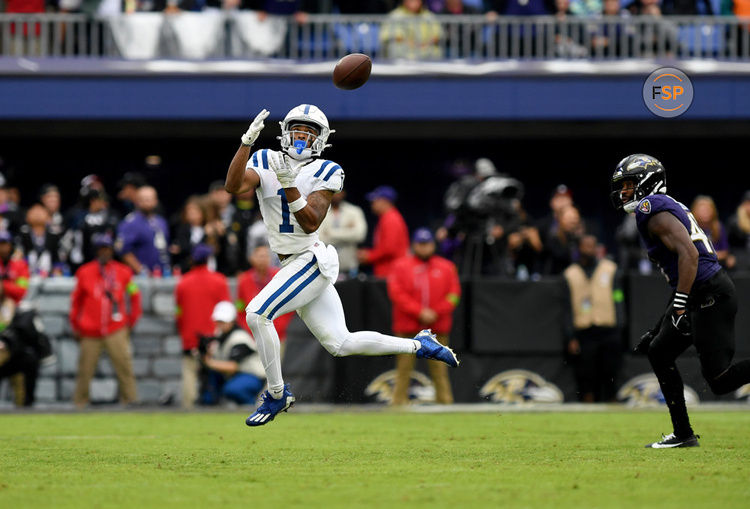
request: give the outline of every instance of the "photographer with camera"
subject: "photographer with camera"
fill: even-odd
[[[0,304],[0,326],[4,327],[0,335],[0,379],[9,378],[14,394],[14,402],[17,407],[31,407],[34,403],[37,378],[40,367],[56,362],[48,336],[44,332],[44,328],[35,310],[22,307],[15,309],[11,299],[2,297],[2,304]],[[9,324],[7,320],[9,311],[12,317]]]
[[[239,404],[255,404],[259,392],[263,389],[265,382],[265,371],[257,351],[255,341],[249,333],[237,325],[237,314],[235,306],[230,301],[221,301],[214,307],[211,318],[215,326],[216,338],[200,337],[199,350],[203,366],[208,370],[205,387],[201,399],[203,404],[217,404],[221,396]]]
[[[467,176],[451,185],[446,193],[444,200],[448,216],[445,226],[437,231],[436,238],[440,243],[451,237],[460,243],[456,249],[455,261],[462,275],[485,275],[512,276],[515,271],[513,260],[508,251],[508,239],[510,234],[520,231],[521,225],[518,202],[523,194],[523,184],[518,180],[497,172],[495,165],[487,157],[476,160],[474,176]]]
[[[17,308],[13,300],[7,296],[0,285],[0,380],[8,378],[14,394],[14,402],[17,407],[28,407],[33,406],[39,366],[56,362],[49,339],[44,333],[43,326],[34,309],[22,307]]]

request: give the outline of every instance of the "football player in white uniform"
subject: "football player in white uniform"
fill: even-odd
[[[279,339],[272,320],[276,317],[295,310],[324,348],[334,356],[365,355],[387,355],[412,352],[419,358],[438,359],[454,367],[459,363],[452,350],[440,344],[430,330],[423,330],[413,339],[400,338],[369,331],[351,332],[347,329],[341,301],[333,285],[338,275],[338,256],[333,246],[326,246],[318,239],[317,230],[328,211],[333,194],[343,189],[344,171],[337,163],[320,158],[331,132],[326,116],[315,105],[303,104],[292,109],[281,123],[280,151],[265,149],[251,153],[251,148],[264,126],[264,120],[270,113],[264,109],[259,113],[241,139],[242,143],[231,162],[224,185],[229,193],[240,194],[255,188],[262,216],[267,229],[270,246],[282,261],[282,268],[276,275],[246,307],[247,324],[252,331],[267,375],[268,389],[262,396],[262,405],[245,421],[250,427],[268,423],[279,413],[288,409],[296,401],[288,386],[284,384],[281,371]]]

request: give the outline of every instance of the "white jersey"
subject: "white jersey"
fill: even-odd
[[[246,168],[254,170],[260,177],[260,183],[256,193],[262,217],[268,232],[268,239],[271,250],[279,254],[299,254],[309,249],[319,240],[317,232],[305,233],[290,210],[284,191],[275,174],[270,168],[268,158],[269,154],[275,152],[267,149],[254,152],[248,161]],[[338,192],[343,189],[344,172],[338,164],[324,159],[311,159],[313,160],[299,162],[292,160],[291,164],[299,164],[301,168],[295,180],[296,187],[304,199],[314,191],[323,190]]]

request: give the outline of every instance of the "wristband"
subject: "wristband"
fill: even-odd
[[[685,309],[689,295],[685,293],[680,292],[676,292],[673,303],[673,308],[678,310],[681,309]]]
[[[303,209],[307,204],[306,200],[302,197],[301,197],[296,200],[288,204],[290,212],[295,213],[298,211]]]

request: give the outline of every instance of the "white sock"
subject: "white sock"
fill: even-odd
[[[268,391],[274,399],[280,399],[283,395],[284,389],[283,385],[280,389],[276,388],[277,389],[273,389],[269,388]]]
[[[279,399],[282,397],[284,390],[284,384],[281,371],[280,352],[280,343],[277,332],[272,321],[249,312],[247,323],[251,330],[256,341],[258,352],[266,373],[268,387],[268,391],[274,399]]]

